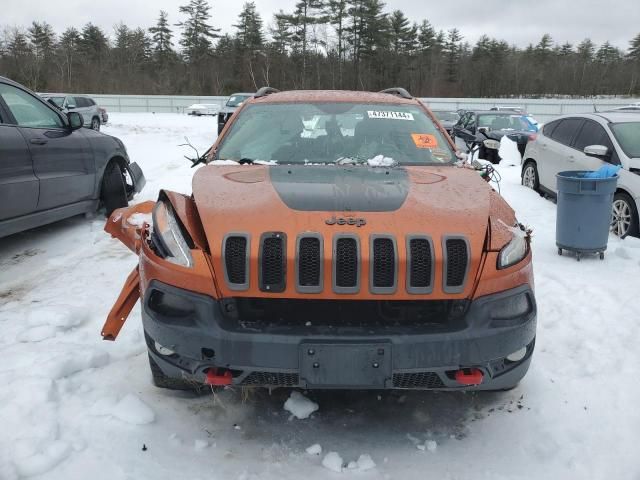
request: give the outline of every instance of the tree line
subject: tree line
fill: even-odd
[[[341,89],[376,90],[392,86],[406,86],[414,95],[433,97],[515,97],[623,95],[640,95],[640,33],[630,40],[628,49],[624,51],[607,42],[597,45],[587,38],[576,45],[570,43],[558,44],[547,34],[524,48],[484,35],[472,46],[457,29],[439,30],[427,20],[413,22],[400,10],[387,11],[385,3],[380,0],[299,0],[292,11],[277,11],[266,27],[253,2],[244,3],[231,33],[222,34],[215,24],[214,12],[207,0],[191,0],[179,8],[179,20],[171,20],[167,11],[160,11],[155,25],[149,28],[132,28],[122,23],[116,25],[111,35],[90,22],[81,28],[69,27],[58,35],[48,23],[35,21],[28,28],[5,27],[0,38],[0,73],[38,91],[56,91],[131,94],[223,95],[238,91],[254,91],[261,86],[269,85],[282,89]]]

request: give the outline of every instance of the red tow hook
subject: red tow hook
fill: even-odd
[[[232,375],[231,371],[227,370],[221,373],[220,374],[218,368],[209,368],[206,373],[205,384],[213,386],[226,386],[232,384]]]
[[[478,385],[482,383],[483,379],[483,373],[480,369],[474,368],[468,368],[464,369],[460,369],[455,372],[455,380],[459,383],[463,385]]]

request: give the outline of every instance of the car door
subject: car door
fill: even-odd
[[[31,156],[27,143],[15,125],[9,123],[9,115],[0,97],[0,221],[22,216],[35,211],[37,207],[39,188],[39,182],[34,172]]]
[[[544,156],[544,161],[538,165],[538,172],[541,185],[549,190],[553,192],[557,192],[556,181],[556,174],[561,171],[576,170],[580,168],[576,165],[576,151],[571,145],[585,119],[574,117],[561,119],[558,124],[552,131],[549,140],[540,142],[541,152],[540,156]]]
[[[607,163],[618,165],[620,164],[620,160],[611,140],[604,127],[594,120],[586,119],[573,143],[575,151],[574,155],[576,160],[575,163],[578,170],[596,170]],[[584,154],[584,148],[593,145],[600,145],[608,147],[609,157],[595,157]]]
[[[38,212],[91,199],[94,195],[96,178],[96,172],[92,149],[82,129],[73,131],[69,127],[62,115],[37,97],[13,85],[0,84],[0,94],[14,123],[29,147],[34,172],[39,181],[39,196],[37,204]]]
[[[78,96],[74,98],[76,105],[76,111],[83,116],[84,124],[85,126],[89,126],[91,123],[92,112],[91,111],[91,105],[87,98]]]

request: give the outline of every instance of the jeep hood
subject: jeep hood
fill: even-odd
[[[411,234],[429,235],[433,240],[437,258],[441,253],[441,242],[449,236],[464,236],[469,242],[472,257],[470,273],[475,274],[480,262],[492,212],[513,225],[513,212],[508,206],[474,170],[450,166],[378,168],[362,166],[217,166],[209,165],[198,170],[193,179],[193,194],[211,252],[215,270],[222,269],[221,253],[224,236],[235,233],[249,234],[252,256],[257,257],[257,245],[265,232],[280,232],[286,235],[288,257],[294,259],[296,238],[303,232],[315,232],[326,238],[325,245],[337,233],[355,234],[364,241],[371,235],[382,234],[395,236],[399,245]],[[347,220],[344,224],[332,222],[333,217]],[[363,252],[369,243],[362,243]]]

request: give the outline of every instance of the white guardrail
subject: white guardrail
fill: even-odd
[[[422,101],[434,110],[487,109],[496,106],[509,106],[522,108],[541,122],[546,122],[559,115],[574,113],[585,113],[594,111],[594,107],[601,111],[640,101],[636,99],[623,99],[617,98],[588,100],[584,99],[522,99],[458,98],[421,98]],[[89,96],[95,99],[98,104],[113,112],[144,112],[167,113],[185,113],[186,108],[195,103],[216,104],[223,106],[228,97],[224,96],[170,96],[148,95],[108,95],[97,94]]]

